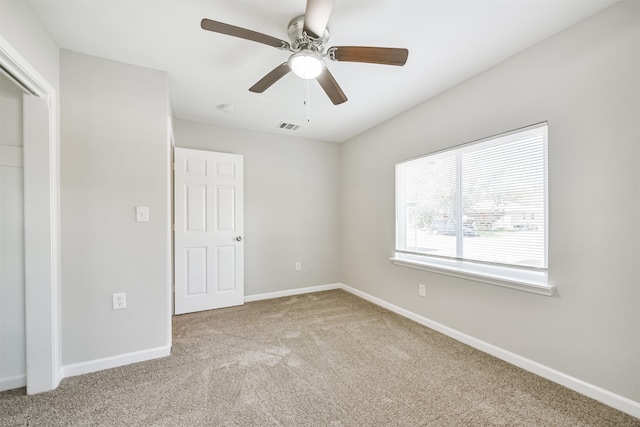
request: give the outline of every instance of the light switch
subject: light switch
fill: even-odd
[[[136,206],[136,221],[139,222],[149,222],[149,208],[147,207],[142,207],[138,206],[137,208]]]

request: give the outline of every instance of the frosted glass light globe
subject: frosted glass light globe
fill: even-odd
[[[293,54],[289,59],[288,63],[291,70],[299,77],[305,79],[314,79],[320,75],[324,69],[324,63],[321,57],[312,51],[310,50],[303,50]]]

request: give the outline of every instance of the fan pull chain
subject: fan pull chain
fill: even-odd
[[[306,106],[307,118],[307,122],[310,122],[310,111],[309,90],[309,79],[305,79],[305,88],[304,105]]]

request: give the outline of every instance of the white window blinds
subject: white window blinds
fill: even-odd
[[[547,127],[544,123],[398,164],[396,168],[397,196],[397,251],[433,257],[443,257],[477,262],[543,269],[547,268],[547,216],[546,165]]]

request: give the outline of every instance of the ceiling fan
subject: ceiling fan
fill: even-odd
[[[280,64],[252,86],[249,90],[260,94],[291,71],[302,79],[316,79],[332,102],[337,105],[347,101],[346,96],[326,66],[324,58],[340,62],[359,62],[401,66],[405,64],[408,56],[408,50],[403,48],[372,47],[364,46],[335,46],[324,49],[330,35],[327,25],[335,0],[307,0],[305,14],[294,18],[288,25],[289,42],[262,33],[204,18],[201,22],[201,27],[206,30],[250,40],[292,52],[287,62]]]

